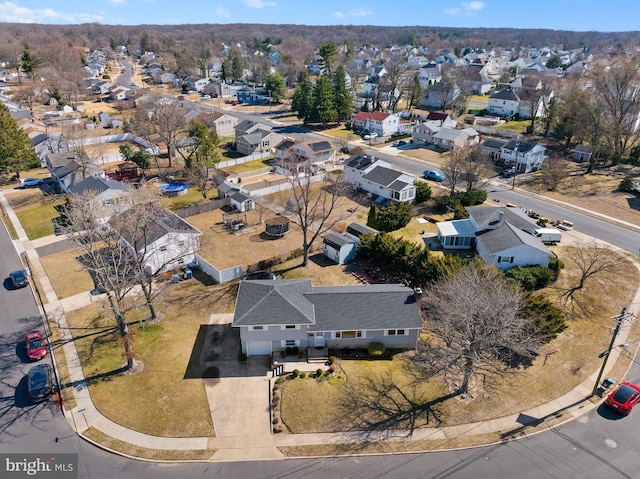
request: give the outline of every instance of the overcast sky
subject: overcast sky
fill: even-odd
[[[334,24],[396,26],[414,25],[452,27],[488,27],[547,28],[557,30],[590,31],[627,31],[640,29],[640,0],[471,0],[467,1],[449,0],[370,0],[362,1],[340,0],[208,0],[26,0],[0,1],[0,22],[63,24],[95,22],[108,25],[223,23],[248,23],[330,25]]]

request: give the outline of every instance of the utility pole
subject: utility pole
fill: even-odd
[[[512,188],[510,189],[514,190],[515,188],[516,179],[518,166],[518,156],[519,142],[519,138],[520,137],[516,136],[515,151],[515,158],[514,173],[512,181]]]
[[[631,314],[627,312],[626,308],[622,308],[620,315],[613,318],[616,322],[616,326],[613,332],[613,334],[607,350],[599,355],[599,357],[603,357],[603,362],[593,388],[592,395],[595,395],[599,387],[601,378],[603,374],[610,354],[613,348],[618,334],[620,330],[622,324]]]

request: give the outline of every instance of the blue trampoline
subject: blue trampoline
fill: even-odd
[[[168,182],[160,185],[160,188],[163,193],[168,196],[180,196],[186,194],[188,191],[188,184],[181,182]]]

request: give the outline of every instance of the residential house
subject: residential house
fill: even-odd
[[[276,158],[278,161],[278,167],[291,173],[296,174],[307,173],[311,171],[324,170],[330,169],[335,162],[336,150],[332,143],[326,140],[302,142],[289,139],[284,139],[276,148]]]
[[[419,309],[413,290],[402,285],[386,284],[355,286],[313,286],[308,279],[296,280],[258,280],[242,281],[239,287],[232,326],[240,329],[241,351],[248,356],[265,355],[294,348],[364,349],[372,342],[381,342],[388,348],[413,349],[417,346],[421,325]]]
[[[55,178],[63,192],[69,193],[72,186],[91,177],[105,178],[106,174],[101,168],[93,164],[87,159],[82,159],[74,152],[62,152],[60,153],[48,153],[45,158],[45,163],[53,178]]]
[[[517,266],[525,266],[536,265],[547,267],[550,259],[553,255],[540,239],[533,234],[537,226],[520,208],[475,206],[465,208],[469,213],[469,219],[440,222],[436,223],[438,230],[438,238],[444,249],[475,249],[486,263],[495,265],[504,270]]]
[[[535,142],[524,141],[517,139],[511,139],[501,148],[500,159],[505,165],[515,166],[517,174],[526,173],[538,170],[544,162],[545,158],[545,148],[541,145]]]
[[[219,137],[232,136],[234,133],[234,129],[240,121],[238,118],[223,112],[215,112],[207,119],[207,124],[214,129]]]
[[[431,120],[432,121],[426,121],[422,123],[416,124],[413,129],[413,133],[412,138],[414,143],[418,145],[422,143],[429,144],[434,143],[434,135],[442,129],[440,122]]]
[[[203,88],[211,81],[207,78],[188,77],[183,80],[183,88],[187,90],[192,90],[198,92],[202,91]]]
[[[123,233],[122,239],[131,249],[132,254],[143,255],[142,261],[148,274],[154,275],[196,262],[196,254],[200,247],[199,237],[202,233],[168,209],[166,209],[159,213],[154,211],[150,214],[147,222],[136,229],[132,228]],[[118,221],[126,221],[132,210],[127,210],[120,214]]]
[[[414,177],[391,168],[391,164],[373,157],[360,154],[355,154],[345,163],[344,172],[344,177],[345,181],[353,185],[354,188],[362,190],[383,199],[390,201],[414,203],[416,194],[415,177]]]
[[[249,120],[243,120],[235,126],[235,142],[237,151],[243,155],[262,154],[267,154],[277,146],[282,140],[282,135],[272,132],[268,126]]]
[[[432,85],[426,90],[424,91],[421,103],[424,106],[432,108],[444,109],[451,108],[454,104],[461,92],[457,84],[456,83],[450,84],[442,82],[439,82]]]
[[[359,112],[353,115],[351,119],[354,131],[366,131],[370,133],[376,133],[381,137],[391,135],[399,130],[400,117],[394,114],[378,111],[371,112]]]
[[[510,117],[518,113],[520,105],[520,99],[514,91],[510,89],[503,89],[489,96],[487,111],[502,117]]]
[[[441,128],[438,132],[433,135],[433,143],[441,148],[448,150],[462,149],[471,146],[470,136],[465,131],[449,128]]]
[[[77,196],[90,195],[94,211],[104,212],[105,216],[99,219],[105,223],[113,214],[120,213],[129,208],[130,188],[127,184],[107,178],[91,176],[77,183],[70,186],[68,190],[72,195]]]
[[[487,156],[495,162],[500,161],[501,152],[503,147],[507,144],[507,141],[493,138],[486,138],[482,143],[482,153]]]
[[[445,127],[454,128],[457,126],[457,121],[448,114],[443,112],[429,112],[426,118],[426,121],[437,121],[441,127]]]
[[[269,103],[269,95],[268,91],[263,88],[257,88],[246,86],[244,88],[237,90],[236,95],[239,102],[247,104],[265,104]]]
[[[122,101],[128,98],[128,96],[131,92],[130,88],[122,86],[117,86],[110,90],[109,95],[109,101]]]
[[[436,83],[439,83],[442,79],[442,68],[441,64],[431,63],[421,67],[418,76],[419,81],[422,88],[426,90]]]

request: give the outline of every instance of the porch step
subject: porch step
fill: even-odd
[[[308,363],[324,363],[328,361],[328,357],[308,357],[307,362]]]

